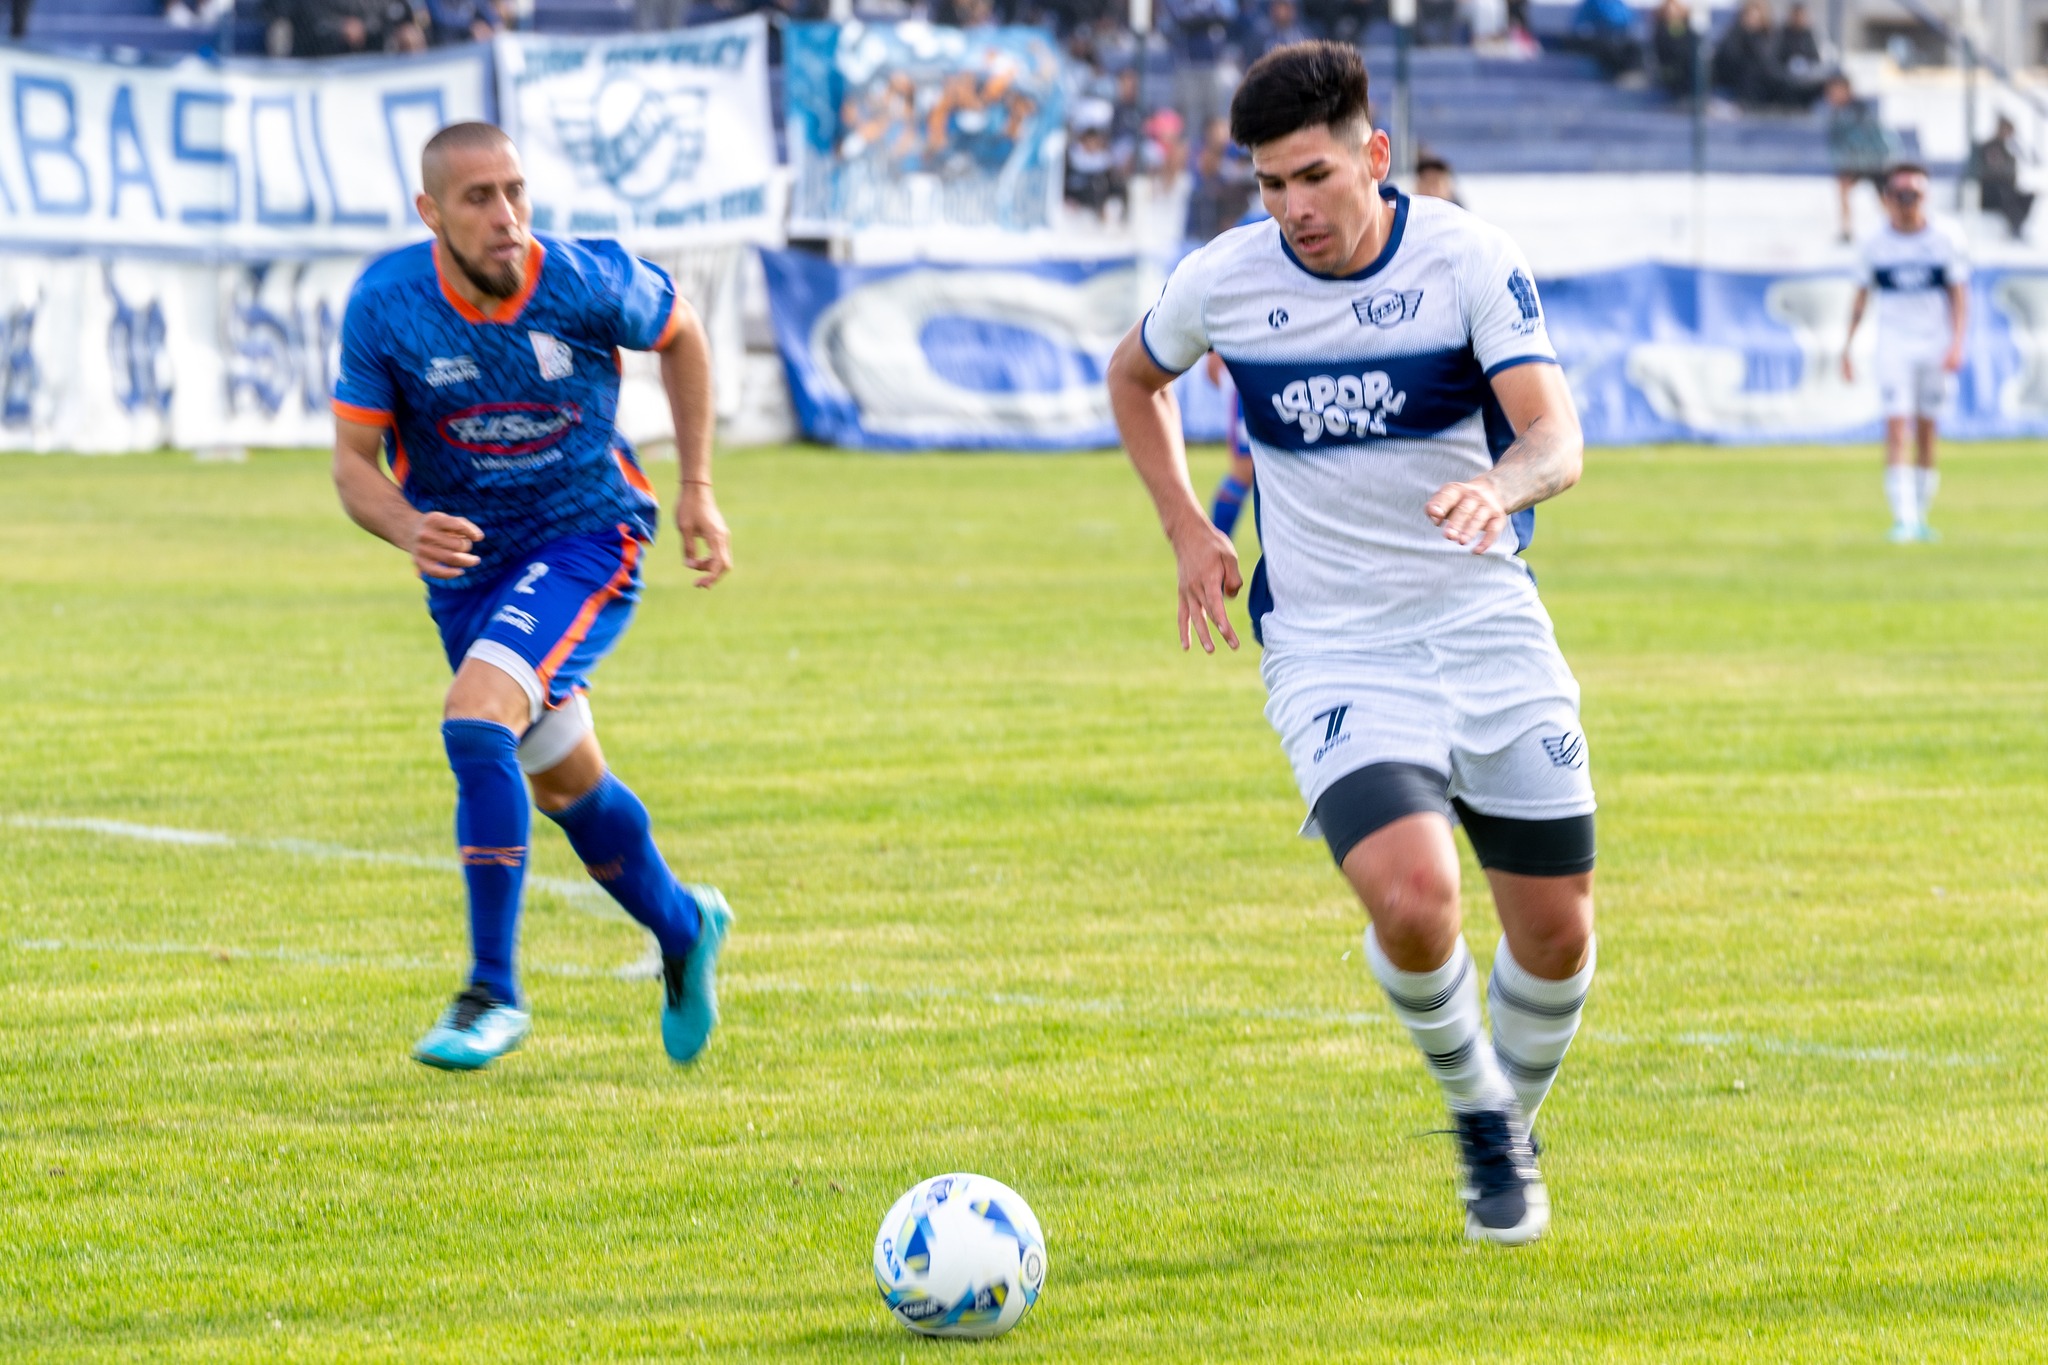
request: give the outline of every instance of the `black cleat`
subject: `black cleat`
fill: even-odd
[[[1467,1237],[1510,1246],[1524,1245],[1539,1238],[1547,1227],[1549,1214],[1546,1188],[1536,1164],[1528,1133],[1513,1110],[1493,1110],[1453,1115],[1467,1179],[1460,1193],[1467,1207]]]

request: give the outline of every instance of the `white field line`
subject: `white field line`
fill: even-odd
[[[90,818],[28,817],[8,816],[5,823],[16,828],[79,831],[108,837],[181,846],[254,849],[316,859],[363,862],[460,873],[461,864],[453,858],[356,849],[324,842],[290,838],[268,839],[245,839],[221,833]],[[559,896],[578,908],[599,918],[632,922],[601,889],[583,881],[529,874],[526,884]]]
[[[300,839],[241,839],[225,834],[100,819],[9,816],[4,823],[21,828],[73,830],[106,836],[185,846],[258,849],[305,857],[400,865],[438,871],[460,871],[455,859],[365,850]],[[1937,1055],[1898,1048],[1831,1045],[1734,1033],[1689,1032],[1658,1038],[1588,1030],[1591,1040],[1618,1046],[1673,1046],[1714,1050],[1751,1050],[1782,1056],[1865,1063],[1973,1067],[1997,1064],[1997,1056]],[[12,945],[25,951],[207,956],[341,970],[448,970],[448,962],[424,958],[347,956],[283,948],[259,949],[167,943],[88,942],[23,938]],[[971,993],[944,988],[890,988],[850,981],[836,988],[850,995],[961,1001],[1012,1009],[1119,1016],[1150,1023],[1160,1012],[1131,1010],[1116,998],[1075,999],[1008,992]],[[1174,1019],[1223,1018],[1347,1027],[1389,1022],[1385,1014],[1304,1009],[1189,1006],[1166,1013]],[[601,890],[587,884],[553,877],[529,877],[529,882],[600,918],[632,922]],[[660,958],[650,936],[648,952],[633,963],[605,972],[573,965],[528,965],[525,970],[549,976],[641,979],[659,975]],[[820,988],[797,982],[742,979],[726,983],[734,994],[812,994]]]
[[[246,839],[221,833],[86,817],[37,817],[12,815],[4,823],[15,828],[81,832],[114,838],[187,847],[257,850],[314,859],[400,866],[438,872],[461,872],[461,864],[452,858],[358,849],[324,842],[292,838]],[[17,946],[31,949],[118,952],[164,955],[193,954],[257,959],[346,969],[379,968],[386,970],[447,969],[448,964],[427,959],[342,957],[284,949],[246,949],[167,943],[126,945],[114,943],[73,944],[57,940],[23,940]],[[583,881],[529,874],[527,885],[556,895],[582,913],[613,922],[635,923],[602,889]],[[607,972],[570,965],[527,964],[524,969],[545,975],[572,976],[608,975],[622,979],[642,979],[660,975],[660,955],[650,935],[648,951],[639,959]]]

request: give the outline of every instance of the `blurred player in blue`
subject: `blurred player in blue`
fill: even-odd
[[[657,938],[663,962],[662,1038],[669,1057],[686,1064],[702,1051],[716,1022],[715,963],[733,917],[717,889],[678,882],[652,840],[646,807],[605,765],[584,693],[590,674],[630,621],[659,504],[630,447],[615,430],[621,348],[656,351],[674,420],[682,482],[675,517],[685,562],[707,589],[730,569],[729,535],[711,490],[712,395],[706,334],[667,274],[610,243],[533,235],[520,157],[505,133],[483,122],[445,127],[424,148],[418,210],[435,237],[373,261],[353,289],[343,327],[333,479],[350,518],[411,556],[453,672],[441,731],[456,785],[456,834],[467,885],[474,966],[468,985],[414,1049],[417,1060],[442,1069],[477,1070],[519,1044],[530,1022],[513,963],[533,804],[561,827],[592,877]]]

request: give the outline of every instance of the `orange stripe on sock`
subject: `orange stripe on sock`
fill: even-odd
[[[620,567],[603,587],[586,598],[566,633],[561,637],[535,670],[543,685],[547,686],[555,672],[587,635],[591,625],[604,606],[621,595],[630,583],[641,551],[639,543],[622,524],[620,528],[622,555]]]

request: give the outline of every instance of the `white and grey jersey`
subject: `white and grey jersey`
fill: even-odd
[[[1180,262],[1142,326],[1142,338],[1155,365],[1177,373],[1216,349],[1235,379],[1256,471],[1256,513],[1263,555],[1251,581],[1250,606],[1255,633],[1269,647],[1350,651],[1426,639],[1465,622],[1539,606],[1530,573],[1516,556],[1533,532],[1533,510],[1515,514],[1510,532],[1482,556],[1447,540],[1425,515],[1424,502],[1442,484],[1482,475],[1504,454],[1514,436],[1491,391],[1490,378],[1515,364],[1556,362],[1536,289],[1524,258],[1506,235],[1447,201],[1405,196],[1383,189],[1395,210],[1390,238],[1377,259],[1353,276],[1321,276],[1298,263],[1273,220],[1231,230]]]
[[[1968,283],[1969,269],[1965,239],[1953,223],[1932,220],[1918,232],[1901,233],[1888,224],[1864,242],[1860,251],[1862,284],[1871,291],[1878,345],[1888,351],[1944,351],[1951,340],[1948,287]]]

